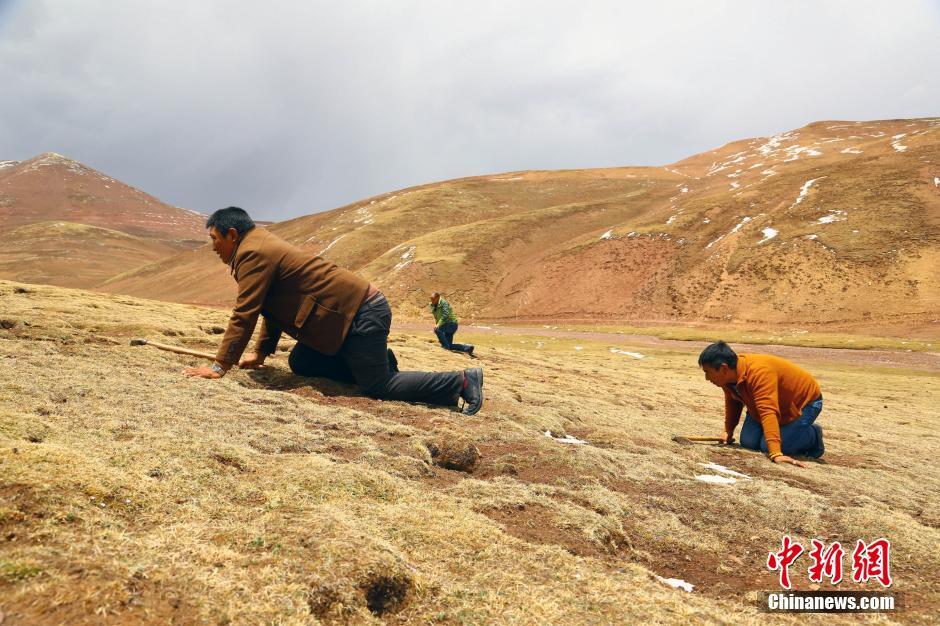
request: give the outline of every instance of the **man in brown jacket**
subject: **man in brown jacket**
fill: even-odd
[[[723,340],[708,346],[700,355],[699,362],[707,380],[723,389],[725,401],[725,426],[722,438],[726,444],[731,442],[743,408],[747,407],[747,413],[740,437],[742,447],[764,451],[775,463],[789,463],[805,468],[803,463],[794,459],[789,455],[803,455],[813,458],[820,458],[825,452],[822,429],[815,421],[822,409],[822,394],[818,384],[811,374],[787,360],[772,355],[750,354],[736,354]]]
[[[234,206],[215,211],[207,223],[214,250],[229,267],[238,284],[238,295],[227,329],[212,366],[186,369],[184,375],[219,379],[235,364],[248,369],[261,368],[267,356],[274,353],[282,331],[298,340],[289,357],[289,367],[299,375],[321,377],[355,384],[368,396],[380,399],[412,401],[451,406],[464,399],[464,414],[475,414],[482,405],[483,368],[443,373],[399,372],[387,343],[392,316],[389,304],[381,292],[361,277],[322,258],[302,251],[268,231],[257,227],[245,211]],[[252,352],[242,356],[252,335],[259,316],[263,319],[260,334]]]

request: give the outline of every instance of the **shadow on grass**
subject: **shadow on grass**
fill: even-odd
[[[308,388],[325,396],[343,396],[364,397],[355,385],[335,381],[331,379],[299,376],[280,369],[264,367],[260,369],[248,371],[248,377],[254,385],[246,381],[240,381],[244,387],[260,387],[272,390],[285,391],[295,391],[302,388]]]

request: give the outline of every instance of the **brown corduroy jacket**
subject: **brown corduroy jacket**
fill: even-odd
[[[353,320],[369,289],[369,282],[354,273],[318,256],[303,251],[262,228],[256,227],[243,235],[230,261],[231,271],[237,282],[238,293],[228,326],[216,356],[218,362],[228,366],[237,364],[251,337],[259,315],[263,316],[262,328],[254,350],[266,354],[274,353],[281,331],[323,354],[334,354],[339,351]]]

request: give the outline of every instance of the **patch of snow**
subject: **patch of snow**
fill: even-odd
[[[789,158],[784,159],[784,162],[794,161],[799,159],[801,154],[805,153],[808,156],[821,156],[823,153],[811,147],[802,147],[797,144],[786,149],[785,151]]]
[[[689,191],[688,187],[682,187],[680,190],[681,193],[688,193]]]
[[[0,161],[0,169],[2,169],[16,166],[18,163],[18,161],[8,160],[6,161]]]
[[[700,463],[700,465],[710,470],[715,471],[733,476],[740,478],[749,480],[751,477],[747,475],[730,469],[721,465],[713,463]]]
[[[817,223],[820,224],[826,224],[833,223],[837,221],[843,221],[847,218],[843,217],[839,217],[846,215],[846,212],[842,210],[830,210],[828,215],[818,218]]]
[[[758,242],[758,246],[759,245],[777,236],[778,232],[780,232],[775,229],[770,227],[765,227],[762,231],[764,238]]]
[[[646,357],[642,354],[637,352],[633,352],[621,350],[616,348],[610,348],[611,353],[621,354],[633,357],[634,358],[641,359]]]
[[[706,176],[710,176],[724,169],[727,169],[727,166],[721,165],[717,163],[713,163],[706,172]]]
[[[559,443],[569,444],[576,445],[587,445],[589,442],[582,440],[578,439],[570,435],[566,435],[563,437],[555,437],[550,430],[546,430],[544,434],[546,437],[550,438]]]
[[[667,225],[673,223],[677,217],[677,215],[672,215],[674,216],[669,217],[666,222]]]
[[[354,223],[358,223],[363,222],[367,223],[372,223],[373,216],[367,207],[363,207],[356,210],[355,213],[358,217],[352,221]]]
[[[708,217],[704,218],[702,223],[707,224],[711,222],[710,218],[706,218]]]
[[[705,475],[696,475],[695,478],[701,481],[714,484],[733,484],[737,482],[737,479],[732,477],[722,476],[710,474]]]
[[[781,146],[782,142],[797,138],[799,136],[794,132],[790,131],[790,132],[781,133],[774,135],[764,144],[759,147],[758,150],[763,156],[768,156],[777,150]]]
[[[415,246],[413,245],[408,247],[408,248],[401,256],[402,261],[394,266],[393,271],[399,271],[403,269],[412,263],[414,259]]]
[[[807,235],[806,238],[812,240],[816,240],[818,237],[818,235],[814,234],[809,234],[811,235]]]
[[[940,186],[940,177],[934,177],[934,183],[935,187],[938,186]]]
[[[345,235],[341,235],[328,244],[326,248],[317,253],[317,256],[321,256],[329,250],[340,240],[346,236]],[[314,238],[312,237],[303,243],[306,243]]]
[[[583,350],[583,347],[581,346],[576,346],[575,345],[574,350],[579,351]]]
[[[846,154],[863,154],[863,151],[857,149],[852,147],[849,147],[842,150],[841,149],[841,153]]]
[[[893,140],[891,144],[894,149],[899,152],[904,152],[908,147],[902,144],[901,144],[900,140],[907,135],[905,133],[901,133],[892,137]]]
[[[821,177],[816,179],[811,179],[805,182],[801,188],[800,192],[797,198],[790,208],[793,208],[802,202],[810,188],[816,181],[826,177]]]
[[[740,187],[740,184],[736,182],[732,182],[730,185],[730,187],[732,190]]]
[[[730,232],[725,235],[720,236],[706,246],[706,249],[710,248],[716,243],[717,243],[727,236],[735,233],[739,231],[744,225],[752,220],[752,218],[745,216]]]
[[[600,239],[611,239],[613,235],[613,231],[612,230],[608,230],[600,236]]]
[[[749,222],[752,218],[745,216],[740,223],[739,223],[731,230],[729,234],[732,234],[738,231],[745,224]]]
[[[683,590],[690,593],[693,591],[694,587],[695,586],[681,579],[669,578],[665,578],[655,575],[657,580],[674,588]]]

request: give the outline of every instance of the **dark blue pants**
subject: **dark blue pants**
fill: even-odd
[[[795,421],[780,427],[782,453],[789,456],[809,452],[817,448],[819,435],[813,424],[823,408],[822,396],[805,406],[800,417]],[[742,447],[767,453],[768,449],[766,439],[763,434],[762,425],[748,413],[744,422],[740,435],[740,443]]]
[[[290,353],[289,366],[294,373],[302,376],[326,378],[340,382],[356,384],[364,394],[377,399],[413,401],[439,405],[456,405],[465,378],[462,371],[437,373],[417,372],[401,372],[390,368],[387,343],[392,316],[387,300],[380,294],[361,306],[354,319],[350,330],[339,352],[335,355],[324,355],[298,342]]]
[[[463,344],[454,343],[453,338],[458,329],[458,325],[455,321],[442,324],[434,330],[441,344],[445,349],[462,352],[470,352],[472,346]]]

